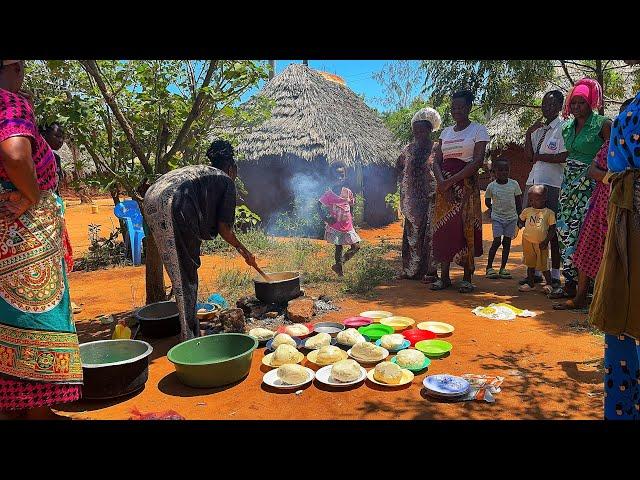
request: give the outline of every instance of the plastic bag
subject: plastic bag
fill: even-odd
[[[163,412],[152,412],[144,413],[140,412],[138,408],[136,406],[130,411],[132,415],[129,420],[185,420],[185,418],[176,412],[172,410],[168,410]]]

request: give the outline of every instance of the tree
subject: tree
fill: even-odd
[[[252,115],[238,106],[240,96],[268,75],[266,65],[262,62],[239,60],[176,61],[170,60],[118,61],[80,60],[80,61],[48,62],[49,75],[46,82],[34,82],[36,90],[47,91],[51,99],[49,113],[63,117],[74,138],[90,155],[97,168],[96,181],[103,182],[105,187],[120,189],[141,204],[147,187],[161,175],[182,165],[202,162],[203,152],[210,140],[210,136],[220,125],[246,119]],[[162,264],[152,236],[145,238],[147,303],[164,300],[165,294]]]
[[[603,87],[605,103],[620,104],[629,93],[632,84],[640,85],[640,75],[622,61],[606,60],[508,60],[504,61],[490,60],[473,61],[467,60],[431,60],[421,62],[425,73],[424,88],[436,105],[445,97],[459,89],[469,89],[475,94],[484,112],[489,114],[514,110],[520,108],[538,108],[541,93],[551,88],[557,88],[565,92],[579,79],[586,76],[597,79]],[[604,115],[605,106],[599,112]]]
[[[420,90],[420,87],[424,78],[420,66],[420,62],[403,60],[395,60],[384,65],[382,70],[373,74],[373,78],[383,87],[384,97],[380,100],[388,109],[397,111],[403,109],[408,108],[415,99]]]
[[[530,105],[533,98],[546,86],[553,76],[553,65],[551,60],[508,60],[504,61],[486,60],[475,61],[471,60],[431,60],[421,62],[426,75],[424,81],[424,91],[429,93],[434,104],[439,104],[457,90],[467,89],[473,92],[484,113],[489,113],[493,111],[506,110]]]

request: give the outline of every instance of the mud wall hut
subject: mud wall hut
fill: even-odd
[[[337,76],[314,70],[303,64],[292,64],[266,84],[259,94],[272,102],[271,115],[267,120],[240,134],[237,148],[239,175],[249,191],[244,203],[266,220],[294,203],[299,195],[321,194],[330,183],[332,167],[339,163],[346,167],[350,186],[355,193],[364,196],[364,220],[366,224],[377,227],[389,224],[397,218],[396,212],[385,204],[385,195],[396,191],[397,178],[394,166],[400,151],[400,146],[375,113]]]

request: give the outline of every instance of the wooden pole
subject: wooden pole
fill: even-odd
[[[275,75],[275,60],[269,60],[269,80],[273,79],[273,78]]]
[[[308,60],[303,60],[303,65],[308,66]]]

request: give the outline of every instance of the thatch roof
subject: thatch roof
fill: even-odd
[[[321,159],[331,163],[339,162],[349,166],[360,164],[376,164],[393,165],[400,151],[401,147],[373,110],[366,105],[363,100],[336,78],[330,78],[302,64],[292,64],[266,84],[258,95],[265,97],[273,102],[270,118],[239,135],[237,151],[245,161],[257,161],[280,158],[290,162],[301,158],[307,161]]]

